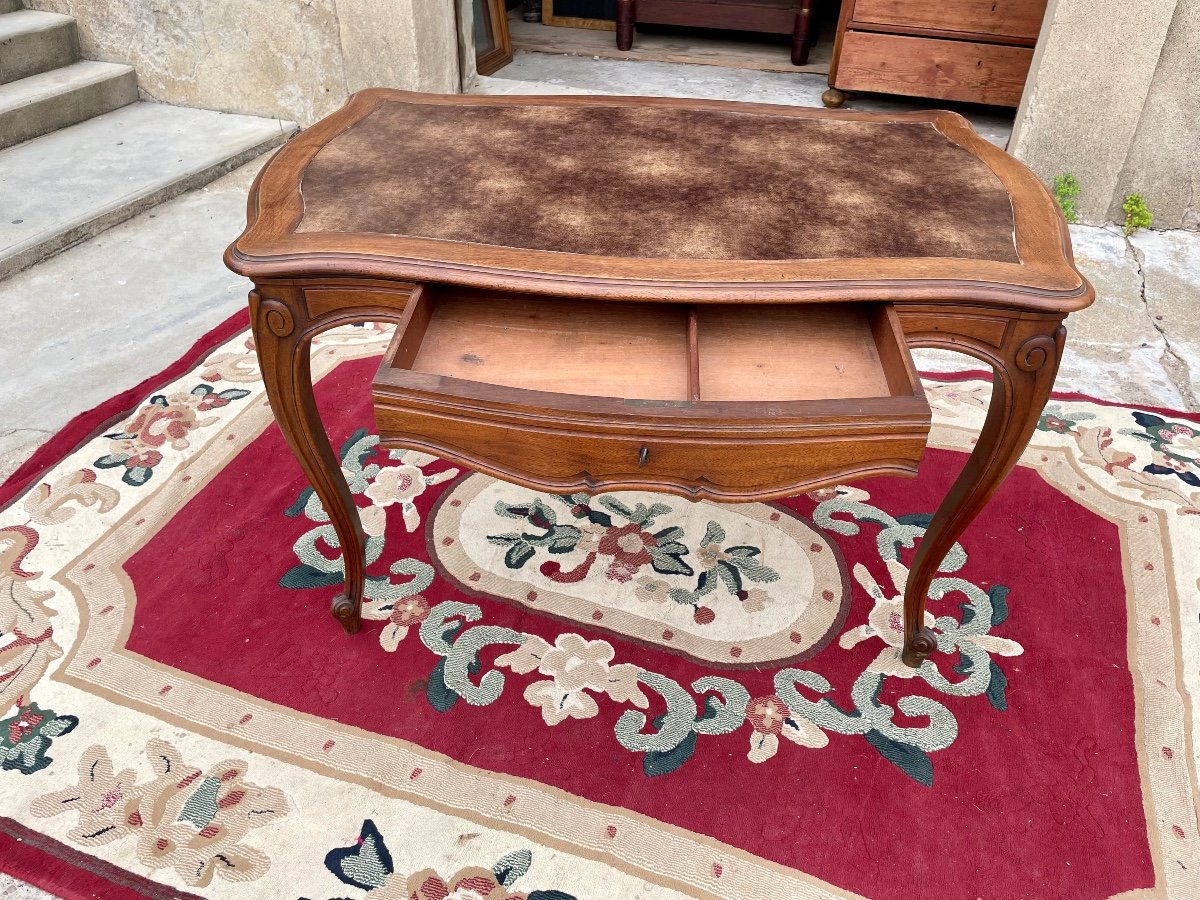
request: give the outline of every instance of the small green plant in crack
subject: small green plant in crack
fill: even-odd
[[[1152,222],[1152,216],[1146,205],[1143,196],[1137,193],[1131,193],[1126,196],[1123,205],[1123,209],[1125,213],[1124,232],[1127,236],[1142,228],[1149,228]]]
[[[1073,174],[1067,173],[1054,177],[1052,184],[1054,196],[1068,223],[1076,223],[1078,219],[1076,199],[1081,191],[1079,185]]]

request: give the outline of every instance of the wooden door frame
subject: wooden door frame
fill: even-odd
[[[512,61],[513,57],[513,48],[508,26],[507,12],[505,0],[480,0],[491,16],[492,30],[496,45],[494,49],[480,55],[474,45],[476,71],[480,75],[491,75]],[[474,32],[472,28],[472,45]]]

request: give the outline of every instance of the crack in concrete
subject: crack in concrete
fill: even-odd
[[[1151,326],[1160,334],[1164,344],[1164,350],[1159,360],[1168,378],[1179,394],[1187,410],[1193,412],[1200,410],[1200,404],[1193,389],[1190,369],[1186,360],[1172,345],[1170,336],[1166,328],[1151,311],[1147,295],[1147,281],[1145,273],[1145,255],[1133,244],[1128,235],[1124,235],[1127,254],[1133,259],[1138,278],[1140,299]]]

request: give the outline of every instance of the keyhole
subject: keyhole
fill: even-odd
[[[642,446],[639,451],[638,456],[638,465],[643,466],[648,462],[649,456],[649,450],[647,446]]]

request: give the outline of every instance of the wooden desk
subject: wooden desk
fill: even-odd
[[[872,114],[708,101],[639,98],[439,96],[370,89],[293,140],[262,170],[250,193],[247,229],[225,254],[228,266],[254,280],[250,310],[266,388],[281,429],[328,511],[344,552],[346,584],[332,611],[349,633],[359,629],[365,534],[313,402],[308,350],[313,335],[342,324],[386,319],[400,326],[373,387],[382,444],[420,448],[501,478],[549,491],[645,489],[730,501],[777,497],[864,476],[915,473],[929,430],[929,410],[906,348],[918,346],[954,349],[988,363],[997,377],[980,441],[917,548],[905,596],[905,661],[916,667],[936,648],[936,634],[922,626],[926,592],[940,562],[1016,462],[1048,397],[1063,349],[1065,315],[1090,304],[1095,293],[1073,266],[1067,227],[1049,194],[1028,169],[977,136],[966,121],[953,113]],[[524,165],[534,147],[549,165]]]

